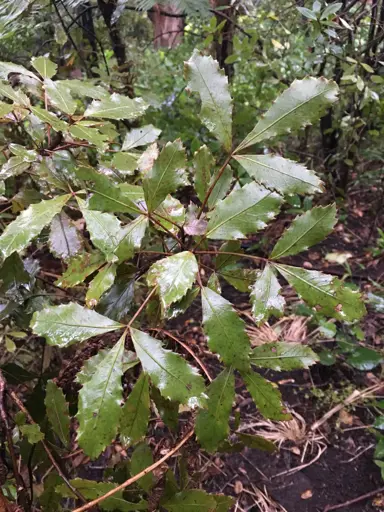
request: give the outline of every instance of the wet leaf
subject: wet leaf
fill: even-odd
[[[84,113],[84,117],[92,117],[112,119],[116,120],[127,119],[135,119],[138,117],[143,115],[148,107],[148,105],[144,102],[142,98],[136,98],[132,99],[126,96],[114,93],[109,97],[103,98],[100,100],[93,100],[91,105],[86,110]]]
[[[249,362],[250,342],[245,330],[245,325],[233,308],[231,303],[210,289],[208,288],[203,288],[202,293],[203,321],[204,331],[207,337],[207,342],[210,349],[214,352],[219,354],[223,362],[228,365],[232,365],[236,368],[243,370],[249,368]]]
[[[72,97],[69,88],[62,84],[58,82],[54,82],[48,78],[44,80],[44,88],[47,94],[50,103],[60,110],[67,114],[72,115],[75,111],[77,107],[77,103]]]
[[[30,107],[30,103],[29,99],[23,92],[19,90],[15,90],[9,85],[3,82],[0,82],[0,96],[4,96],[7,98],[12,100],[15,104],[20,106],[29,108]]]
[[[139,128],[135,128],[126,134],[122,147],[122,151],[128,151],[136,147],[147,145],[156,141],[161,133],[161,130],[156,128],[151,124]]]
[[[207,391],[208,399],[208,404],[207,409],[201,409],[198,414],[196,420],[195,429],[197,438],[203,448],[211,452],[215,452],[222,441],[228,437],[229,431],[229,419],[235,394],[235,381],[232,368],[227,368],[210,384]]]
[[[204,381],[195,368],[190,365],[180,356],[169,350],[164,349],[160,341],[143,332],[135,329],[131,329],[132,340],[134,344],[137,355],[141,362],[144,371],[149,374],[151,380],[165,398],[179,402],[192,408],[197,407],[204,406],[206,399]]]
[[[50,125],[54,130],[63,132],[67,130],[68,126],[66,122],[60,119],[53,113],[41,108],[37,106],[31,106],[30,111],[42,121]]]
[[[55,285],[65,288],[73,287],[84,282],[86,278],[97,270],[106,262],[103,254],[97,251],[83,253],[69,261],[67,269],[60,279],[56,281]]]
[[[62,390],[56,385],[54,381],[51,380],[47,382],[45,404],[47,416],[54,432],[55,432],[63,444],[67,447],[69,446],[70,438],[70,427],[69,408]]]
[[[359,346],[348,356],[347,361],[350,364],[355,368],[362,371],[367,371],[371,370],[383,362],[383,358],[380,353],[370,349],[363,347]]]
[[[167,230],[173,233],[177,233],[179,229],[176,225],[182,226],[185,221],[185,211],[184,207],[180,201],[174,198],[170,195],[168,195],[158,208],[154,211],[157,221],[163,228],[157,225],[158,224],[154,225],[155,228],[165,232]]]
[[[119,430],[123,444],[127,447],[136,443],[144,438],[147,428],[149,419],[150,411],[149,384],[149,379],[147,375],[142,372],[127,399],[122,410]]]
[[[56,74],[57,70],[57,65],[51,61],[47,57],[42,56],[38,57],[32,57],[31,62],[32,65],[44,79],[47,78],[49,79]]]
[[[5,164],[1,167],[0,172],[0,179],[3,180],[7,179],[13,176],[17,176],[28,170],[30,166],[30,162],[26,161],[20,156],[14,156],[9,158]]]
[[[262,272],[256,280],[252,288],[251,296],[252,310],[252,314],[257,324],[260,325],[268,320],[271,315],[279,317],[283,314],[285,305],[285,299],[280,293],[281,287],[271,266],[267,264],[264,268]]]
[[[123,173],[129,175],[133,174],[138,165],[138,155],[130,153],[119,152],[114,154],[112,161],[112,166]]]
[[[182,299],[170,305],[164,313],[164,317],[169,320],[178,316],[179,315],[184,313],[192,304],[195,299],[196,299],[200,292],[199,286],[194,288],[190,289]]]
[[[335,355],[329,350],[327,349],[323,349],[317,354],[319,357],[319,362],[324,365],[326,366],[330,366],[336,363],[336,359]]]
[[[104,134],[100,133],[100,131],[96,128],[84,126],[79,123],[75,125],[73,125],[69,128],[69,132],[74,139],[85,140],[91,144],[102,150],[106,147],[106,143],[108,140],[108,136]]]
[[[34,313],[30,327],[34,333],[47,339],[48,344],[60,347],[65,347],[77,342],[83,341],[93,336],[99,335],[122,328],[122,324],[113,321],[91,310],[85,308],[75,303],[70,303],[63,305],[50,307]]]
[[[193,162],[194,170],[194,180],[195,188],[197,195],[201,202],[203,202],[207,192],[208,191],[211,178],[211,172],[213,168],[215,161],[209,148],[205,144],[197,150],[194,154],[194,158]]]
[[[224,267],[234,264],[241,258],[241,253],[243,252],[241,248],[241,243],[236,240],[226,242],[220,247],[218,256],[216,258],[215,269],[219,270]],[[239,255],[223,254],[219,254],[229,252],[235,253],[239,253]]]
[[[160,392],[156,387],[152,386],[151,389],[151,397],[154,402],[159,415],[162,420],[171,430],[176,431],[178,426],[179,414],[179,403],[174,401],[169,400],[163,397]]]
[[[106,356],[94,366],[92,376],[83,386],[79,393],[79,401],[77,417],[79,424],[77,438],[79,445],[87,455],[94,459],[110,444],[116,435],[121,414],[122,388],[121,378],[123,373],[123,357],[125,337],[125,332],[114,347],[108,351]]]
[[[49,239],[48,244],[51,251],[54,256],[67,260],[77,255],[83,249],[83,242],[80,233],[69,217],[63,212],[62,212],[54,217],[51,223]]]
[[[233,177],[233,172],[231,166],[227,165],[219,179],[215,185],[212,191],[208,200],[208,206],[210,209],[214,207],[217,203],[217,202],[225,197],[230,189]],[[216,178],[215,174],[211,179],[210,185],[212,184]]]
[[[152,452],[149,446],[145,443],[140,443],[135,449],[132,455],[131,462],[131,473],[133,477],[148,467],[154,463],[153,459]],[[140,487],[145,491],[149,493],[154,483],[153,473],[150,472],[140,478],[137,482]]]
[[[123,279],[118,279],[108,292],[103,295],[98,305],[97,311],[115,321],[121,322],[126,317],[132,306],[134,295],[134,279],[127,281]]]
[[[268,368],[277,371],[286,371],[298,369],[307,369],[318,361],[318,357],[311,348],[300,343],[272,342],[274,343],[266,343],[253,349],[251,356],[251,364],[263,368]]]
[[[243,293],[249,292],[251,286],[255,281],[257,277],[259,272],[255,269],[251,269],[234,266],[228,266],[218,271],[219,275],[224,278],[227,282],[239,291]]]
[[[194,512],[198,510],[200,512],[212,512],[216,510],[216,501],[213,495],[209,495],[204,490],[185,490],[175,494],[172,498],[163,504],[165,509],[170,512]]]
[[[106,264],[98,273],[91,282],[88,289],[86,296],[86,305],[91,308],[95,307],[103,293],[110,289],[114,282],[116,275],[116,268],[117,268],[115,264]]]
[[[91,81],[82,79],[82,80],[71,79],[69,80],[65,80],[55,81],[55,83],[65,88],[70,89],[71,93],[79,97],[88,97],[94,99],[99,99],[108,98],[109,94],[107,90],[100,86],[95,86]]]

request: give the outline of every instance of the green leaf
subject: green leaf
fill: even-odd
[[[64,121],[58,118],[55,114],[48,111],[37,106],[31,106],[30,109],[32,113],[45,123],[49,124],[53,129],[59,132],[65,132],[68,128],[68,124]]]
[[[252,364],[258,367],[271,369],[277,371],[286,371],[298,369],[307,369],[319,360],[317,356],[310,347],[297,343],[274,342],[272,343],[266,343],[255,348],[253,350],[251,354],[251,364]]]
[[[135,128],[126,134],[122,147],[122,151],[128,151],[136,147],[147,145],[156,141],[161,133],[161,130],[156,128],[151,124],[139,128]]]
[[[128,281],[128,282],[122,279],[118,279],[108,292],[102,297],[97,308],[100,313],[116,321],[122,321],[127,315],[131,308],[134,296],[134,279]]]
[[[235,158],[247,172],[251,176],[258,182],[269,188],[274,189],[283,195],[296,194],[312,194],[322,191],[322,182],[313,171],[307,169],[304,165],[276,155],[237,155]]]
[[[226,150],[230,151],[232,143],[232,100],[229,91],[228,84],[228,80],[223,70],[220,69],[217,61],[213,60],[211,56],[203,56],[195,49],[192,56],[184,65],[185,78],[188,82],[187,91],[197,92],[200,96],[202,105],[200,115],[201,120],[206,126],[218,139],[223,145]]]
[[[256,143],[274,137],[278,135],[296,130],[311,124],[322,116],[325,112],[338,98],[338,87],[335,82],[320,78],[307,77],[302,80],[295,80],[290,87],[281,94],[255,127],[239,146],[236,150],[236,152]]]
[[[216,261],[215,266],[216,270],[220,270],[222,268],[236,263],[241,257],[236,255],[226,254],[220,254],[221,252],[226,253],[224,252],[241,253],[243,252],[241,248],[241,242],[236,240],[226,242],[220,247],[218,256],[216,257]]]
[[[143,185],[146,203],[149,211],[155,210],[164,200],[168,194],[176,191],[179,187],[187,185],[188,183],[185,173],[186,162],[185,151],[179,139],[172,143],[167,143],[156,160],[153,166],[144,177],[143,181]]]
[[[185,490],[175,494],[173,497],[163,504],[164,508],[169,512],[215,512],[217,503],[214,496],[207,494],[204,490]]]
[[[89,127],[80,125],[81,124],[72,125],[69,129],[69,133],[76,139],[85,140],[96,146],[98,148],[102,150],[106,148],[106,141],[108,141],[108,136],[104,134],[100,133],[100,131],[96,128]]]
[[[339,2],[335,2],[330,4],[325,8],[321,14],[320,18],[321,20],[325,19],[329,16],[334,14],[340,10],[343,6],[343,3]]]
[[[335,355],[330,351],[331,350],[326,349],[322,349],[318,354],[320,363],[326,366],[330,366],[336,363],[336,359]]]
[[[235,499],[230,496],[220,495],[211,495],[215,500],[216,501],[216,505],[215,512],[228,512],[235,503]]]
[[[44,439],[45,435],[41,432],[40,427],[39,425],[35,423],[36,424],[26,424],[19,427],[20,430],[23,435],[27,438],[29,443],[31,444],[35,444],[39,442]]]
[[[60,110],[67,114],[72,115],[75,111],[77,107],[77,103],[71,96],[69,88],[62,84],[53,81],[48,78],[44,80],[44,88],[50,103]]]
[[[210,209],[214,207],[218,201],[224,198],[227,194],[230,188],[232,182],[233,176],[233,172],[231,166],[227,165],[219,179],[215,185],[208,199],[208,206]],[[211,179],[210,186],[215,179],[215,174]]]
[[[237,433],[237,438],[238,436],[239,441],[249,448],[256,449],[264,451],[271,453],[275,452],[277,449],[275,445],[270,441],[262,437],[257,435],[253,435],[242,433]]]
[[[253,233],[266,227],[266,223],[273,219],[278,212],[282,201],[281,196],[262,187],[254,183],[246,184],[242,189],[232,191],[227,198],[219,202],[213,211],[209,221],[206,236],[211,239],[222,239],[229,240],[242,238],[246,238],[247,234]]]
[[[3,117],[10,113],[14,108],[14,106],[10,104],[2,102],[0,102],[0,117]]]
[[[30,162],[26,161],[20,156],[14,156],[9,158],[7,162],[1,167],[0,172],[0,179],[3,180],[10,178],[8,177],[16,176],[20,175],[30,167]]]
[[[119,260],[120,261],[124,261],[132,258],[136,250],[140,249],[148,224],[148,218],[142,215],[138,217],[121,229],[118,238],[118,243],[115,249],[115,253]]]
[[[346,286],[338,279],[330,275],[324,274],[318,271],[308,270],[286,265],[274,264],[277,269],[308,305],[312,306],[323,315],[343,321],[349,322],[360,319],[366,312],[364,304],[359,293]]]
[[[218,276],[214,271],[209,278],[208,282],[207,283],[207,287],[211,290],[220,295],[221,295],[221,285]]]
[[[83,249],[83,242],[80,233],[70,218],[63,212],[62,212],[54,217],[51,223],[48,243],[50,250],[54,256],[67,260],[77,255]]]
[[[153,464],[153,459],[152,452],[149,446],[145,443],[140,443],[135,449],[132,455],[131,462],[131,473],[133,477],[148,467]],[[142,477],[137,481],[138,485],[146,492],[149,493],[154,484],[153,472],[149,472]]]
[[[48,78],[49,79],[55,75],[57,71],[57,65],[51,61],[47,57],[42,56],[38,57],[32,57],[31,62],[32,65],[44,79]]]
[[[219,374],[216,378],[210,385],[207,392],[209,400],[207,409],[201,409],[197,415],[195,429],[197,438],[203,448],[211,452],[215,452],[221,442],[227,438],[229,433],[229,419],[235,395],[235,381],[232,368],[227,368]]]
[[[197,150],[194,154],[193,164],[194,170],[194,182],[195,188],[197,195],[201,202],[203,202],[207,192],[208,191],[211,178],[211,171],[213,168],[215,161],[209,148],[205,144]]]
[[[242,372],[241,374],[245,384],[251,396],[260,412],[264,417],[275,420],[285,420],[290,419],[290,415],[285,414],[281,398],[281,394],[278,388],[277,388],[270,382],[257,373],[252,371]]]
[[[116,120],[127,119],[134,119],[144,114],[148,106],[143,100],[142,98],[136,98],[132,99],[126,96],[115,93],[113,93],[110,97],[99,100],[93,100],[92,104],[88,107],[84,113],[84,117],[92,117],[112,119]]]
[[[110,289],[114,282],[116,275],[117,266],[113,264],[108,264],[103,267],[96,276],[91,282],[88,289],[86,296],[86,305],[91,308],[95,307],[103,293]]]
[[[94,99],[98,99],[109,98],[109,94],[107,90],[100,86],[95,86],[91,81],[87,80],[81,80],[71,79],[69,80],[65,80],[55,81],[55,83],[65,88],[70,89],[71,93],[79,97],[88,97]]]
[[[234,266],[228,266],[217,272],[222,277],[231,285],[239,291],[243,293],[249,292],[250,288],[253,284],[259,272],[254,269],[250,269]]]
[[[168,426],[171,430],[176,431],[178,426],[179,416],[179,403],[174,401],[169,400],[163,397],[160,392],[156,387],[152,386],[151,389],[151,397],[154,402],[159,415],[164,423]]]
[[[312,21],[317,21],[317,18],[316,13],[307,8],[303,7],[296,7],[297,10],[304,16],[309,19],[314,20]]]
[[[316,244],[323,240],[328,234],[332,232],[333,228],[337,221],[336,216],[336,207],[335,204],[324,207],[316,207],[295,218],[291,225],[283,234],[273,249],[271,255],[271,259],[277,259],[298,253],[306,250],[311,246]]]
[[[199,295],[200,289],[198,286],[189,290],[186,294],[181,300],[170,305],[164,313],[164,317],[169,320],[176,317],[181,314],[182,314],[190,307],[193,302],[197,297]]]
[[[281,287],[271,266],[267,264],[262,272],[257,279],[252,288],[251,296],[252,310],[252,314],[257,324],[260,325],[268,320],[271,315],[279,317],[284,311],[285,303],[285,299],[280,295]]]
[[[83,341],[93,336],[104,334],[124,327],[122,324],[113,321],[91,310],[85,308],[75,303],[71,303],[63,305],[56,306],[35,312],[32,318],[31,327],[34,333],[47,339],[48,344],[60,347],[65,347],[77,342]]]
[[[70,438],[70,427],[69,408],[62,390],[56,385],[54,381],[51,380],[47,382],[45,401],[46,413],[53,430],[57,435],[66,448],[69,446]]]
[[[56,281],[55,285],[65,288],[73,287],[84,282],[86,278],[100,268],[105,262],[104,256],[99,251],[95,251],[90,253],[83,253],[76,257],[70,260],[66,271],[59,280]]]
[[[22,158],[24,162],[28,162],[31,163],[37,160],[38,156],[37,157],[37,152],[34,150],[29,150],[25,147],[21,145],[13,143],[11,143],[10,145],[9,143],[9,148],[14,155]]]
[[[0,82],[0,96],[4,96],[12,100],[15,104],[20,106],[30,108],[30,103],[29,99],[23,92],[19,90],[14,90],[8,83]]]
[[[142,372],[126,401],[122,410],[119,430],[123,444],[127,447],[136,443],[144,438],[148,424],[150,412],[149,381],[148,376]]]
[[[4,79],[7,80],[10,73],[14,73],[24,75],[34,79],[37,81],[41,81],[39,79],[34,73],[23,66],[9,62],[0,62],[0,79]]]
[[[379,352],[363,347],[359,346],[347,357],[347,362],[355,368],[362,371],[367,371],[371,370],[383,362],[383,357]]]
[[[61,502],[62,498],[56,491],[56,486],[62,483],[61,476],[57,473],[51,472],[44,480],[44,491],[39,497],[39,503],[42,508],[43,512],[62,512]]]
[[[182,299],[187,292],[192,286],[196,278],[198,270],[198,266],[195,255],[188,250],[160,260],[152,265],[147,275],[147,282],[149,286],[158,286],[160,299],[164,310],[173,303]]]
[[[183,358],[169,350],[164,349],[160,341],[143,332],[135,329],[131,329],[132,340],[134,344],[137,355],[141,362],[144,371],[149,374],[152,382],[160,391],[164,397],[187,405],[192,408],[204,406],[206,399],[204,381],[195,368],[189,365]]]
[[[21,213],[14,221],[9,224],[3,233],[0,238],[0,252],[3,258],[6,258],[15,251],[19,252],[29,245],[30,242],[41,232],[44,227],[50,223],[55,215],[59,213],[71,196],[69,195],[59,196],[51,200],[43,201],[37,204],[33,204],[26,210]]]
[[[125,332],[114,347],[108,351],[106,356],[94,367],[92,377],[83,386],[79,393],[79,401],[77,417],[79,424],[77,440],[84,452],[93,459],[98,457],[103,450],[110,444],[116,435],[121,413],[121,402],[123,398],[122,391],[123,391],[121,379],[123,372],[123,357],[125,337]]]
[[[167,230],[174,233],[178,233],[178,228],[175,224],[182,226],[185,221],[185,209],[181,202],[175,198],[170,195],[168,195],[158,208],[155,210],[154,214],[157,214],[162,217],[157,217],[158,222],[163,228],[157,225],[153,226],[161,231],[165,231]]]
[[[138,167],[138,158],[139,158],[138,154],[128,153],[123,152],[119,152],[114,154],[112,161],[112,166],[123,173],[129,175],[134,174],[135,169]]]
[[[202,292],[203,322],[204,330],[206,334],[208,346],[213,352],[218,353],[225,364],[232,365],[236,368],[243,370],[249,368],[249,362],[250,342],[245,330],[245,325],[233,308],[231,303],[210,289],[203,287]]]

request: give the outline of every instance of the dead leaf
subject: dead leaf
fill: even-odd
[[[241,494],[243,491],[243,485],[241,481],[240,480],[236,480],[234,486],[234,491],[236,495]]]
[[[344,409],[342,409],[339,414],[339,419],[341,424],[345,425],[352,426],[354,422],[354,416],[350,414]]]
[[[304,500],[306,500],[312,498],[313,494],[312,490],[309,489],[305,491],[301,494],[301,498]]]

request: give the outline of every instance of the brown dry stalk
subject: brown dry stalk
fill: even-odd
[[[129,322],[127,326],[127,329],[130,328],[133,323],[143,310],[148,303],[152,296],[155,292],[157,290],[157,286],[155,286],[148,295],[137,311],[134,315]]]
[[[73,512],[83,512],[97,505],[106,499],[112,496],[118,492],[123,490],[127,487],[154,470],[162,464],[178,451],[192,436],[195,430],[191,429],[174,448],[159,460],[136,475],[130,478],[117,487],[111,490],[105,494],[90,502],[74,510]]]

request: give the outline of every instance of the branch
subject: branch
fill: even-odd
[[[160,466],[180,449],[192,436],[194,432],[192,429],[182,439],[171,451],[156,462],[139,473],[133,477],[130,478],[123,483],[117,487],[111,490],[104,495],[92,501],[81,507],[74,510],[73,512],[83,512],[97,505],[106,499],[121,491],[155,469]]]
[[[345,508],[349,506],[359,502],[375,496],[380,493],[384,492],[384,487],[382,487],[376,490],[375,490],[353,499],[345,502],[341,504],[329,506],[329,505],[325,508],[323,512],[327,512],[339,509]]]
[[[157,290],[157,286],[155,286],[148,295],[144,301],[140,306],[129,322],[127,326],[127,330],[130,328],[133,323],[143,310],[148,303],[152,296],[155,292]]]
[[[201,216],[207,203],[210,196],[215,186],[221,177],[225,170],[228,164],[232,157],[232,152],[226,159],[224,163],[220,169],[215,179],[212,183],[207,192],[197,217],[198,220]]]

